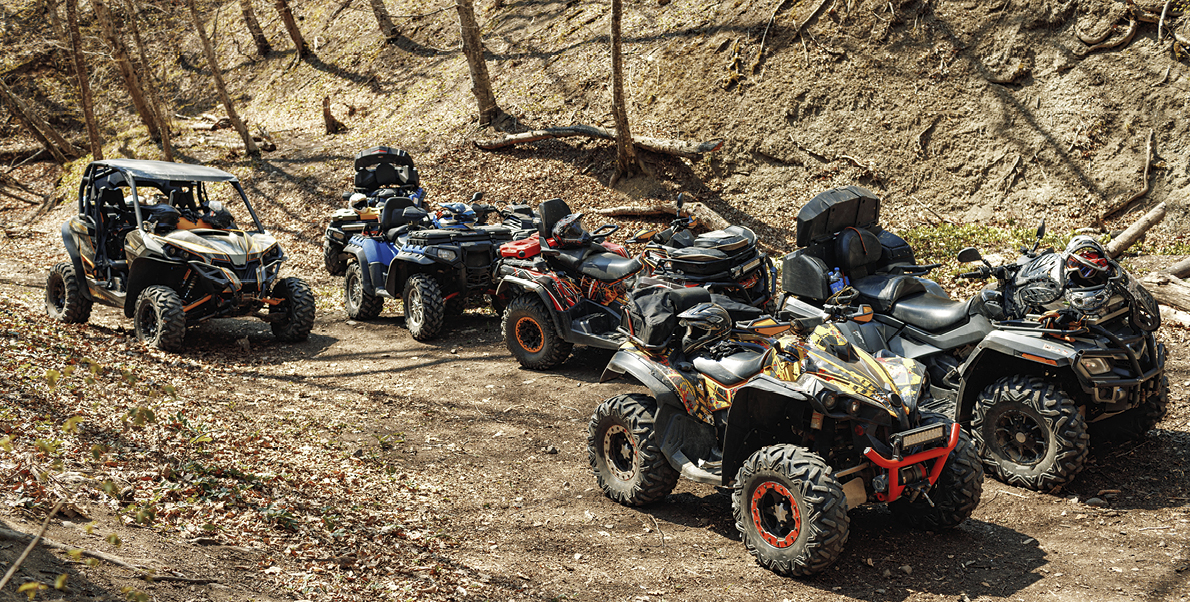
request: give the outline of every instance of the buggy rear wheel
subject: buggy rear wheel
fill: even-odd
[[[178,351],[181,347],[186,333],[186,319],[181,299],[174,290],[162,285],[154,285],[143,290],[137,298],[133,316],[135,333],[138,339],[146,344],[165,351]]]
[[[69,323],[84,323],[88,321],[93,305],[92,300],[85,297],[78,278],[71,263],[62,262],[52,268],[47,278],[45,293],[45,305],[47,313],[54,320]]]
[[[590,420],[588,432],[588,458],[600,487],[610,499],[627,506],[641,506],[664,499],[673,489],[680,474],[671,466],[662,453],[657,442],[654,422],[657,409],[655,400],[644,394],[626,394],[610,398],[598,406]]]
[[[324,264],[329,274],[333,276],[343,275],[347,268],[347,261],[340,256],[345,248],[344,244],[334,240],[329,237],[324,237],[323,248]]]
[[[1054,383],[1044,378],[1021,375],[1003,377],[983,390],[976,400],[970,429],[987,471],[1005,483],[1039,491],[1047,491],[1070,482],[1081,472],[1088,454],[1088,437],[1084,419],[1072,399]]]
[[[403,295],[404,312],[407,326],[414,339],[421,341],[430,339],[437,335],[442,328],[445,306],[438,283],[430,276],[425,274],[414,274],[407,279]]]
[[[804,448],[789,444],[766,447],[752,454],[738,472],[732,498],[734,520],[748,550],[762,566],[779,574],[789,576],[808,576],[825,570],[836,560],[844,548],[849,532],[849,521],[843,489],[821,457]]]
[[[945,459],[945,464],[938,479],[928,493],[930,500],[920,498],[912,501],[903,496],[889,504],[889,510],[902,521],[916,528],[933,530],[954,527],[960,524],[970,516],[978,505],[981,497],[983,478],[983,467],[974,443],[966,431],[960,430],[959,441],[955,448]],[[921,426],[940,423],[946,426],[948,432],[952,423],[950,419],[938,412],[922,411]]]
[[[358,261],[353,261],[347,266],[344,281],[344,306],[348,319],[368,320],[377,317],[383,310],[384,298],[367,293],[364,287],[362,267]]]
[[[314,296],[308,285],[302,279],[295,277],[288,277],[278,280],[273,287],[273,295],[282,301],[278,304],[270,307],[269,312],[270,316],[280,314],[282,318],[269,324],[276,339],[283,342],[299,342],[307,339],[315,319],[315,301]]]
[[[536,370],[550,369],[559,365],[567,359],[574,345],[562,339],[555,331],[551,316],[540,297],[533,293],[527,293],[513,299],[504,310],[502,321],[502,332],[508,349],[523,367]]]

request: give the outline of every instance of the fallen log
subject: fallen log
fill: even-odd
[[[616,129],[577,124],[572,126],[548,128],[503,136],[499,138],[473,142],[477,147],[484,150],[496,150],[517,144],[533,142],[549,139],[580,136],[599,139],[616,140]],[[691,158],[697,158],[703,153],[712,152],[720,149],[724,142],[723,138],[699,143],[677,140],[635,136],[633,141],[637,147],[654,152]]]
[[[1142,279],[1142,283],[1158,303],[1183,312],[1190,312],[1190,284],[1169,274],[1154,272]]]
[[[591,213],[615,217],[638,217],[678,215],[676,205],[672,203],[664,203],[659,205],[643,206],[620,206],[603,209],[596,209]],[[683,204],[682,212],[695,218],[696,222],[709,230],[719,230],[729,226],[730,222],[704,204],[696,202]]]
[[[1163,220],[1166,214],[1166,205],[1163,201],[1131,225],[1122,233],[1107,243],[1105,249],[1112,258],[1117,257],[1138,240],[1143,234]]]
[[[1185,278],[1190,277],[1190,258],[1187,258],[1171,266],[1164,271],[1178,278]]]
[[[1178,310],[1165,305],[1159,305],[1160,313],[1163,325],[1173,325],[1186,328],[1190,328],[1190,313]]]

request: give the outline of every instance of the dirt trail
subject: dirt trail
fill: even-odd
[[[1184,394],[1190,373],[1182,346],[1174,344],[1171,355],[1172,412],[1145,441],[1114,450],[1094,450],[1089,469],[1067,490],[1050,496],[986,482],[983,501],[971,520],[945,533],[917,532],[897,524],[883,508],[866,508],[853,512],[850,540],[840,561],[824,575],[812,580],[786,580],[756,566],[740,543],[731,518],[730,494],[684,481],[665,502],[645,509],[623,508],[600,495],[587,464],[586,421],[599,400],[633,388],[621,382],[597,383],[608,353],[582,348],[557,372],[522,371],[503,348],[497,319],[485,309],[470,309],[443,338],[427,344],[413,341],[397,316],[366,323],[346,322],[340,310],[322,310],[310,341],[296,345],[274,345],[264,323],[242,320],[217,321],[188,333],[186,354],[224,363],[245,362],[245,356],[232,342],[247,336],[259,366],[245,376],[237,395],[265,399],[282,386],[303,392],[281,408],[259,403],[256,412],[291,412],[305,420],[330,420],[312,409],[332,401],[342,412],[335,417],[358,425],[340,437],[340,450],[378,452],[391,467],[442,485],[442,523],[435,526],[458,537],[459,545],[443,554],[454,563],[488,579],[486,588],[472,593],[481,599],[594,600],[914,600],[1184,600],[1190,584],[1190,486],[1185,471],[1190,458],[1190,408]],[[285,599],[290,595],[264,584],[253,561],[279,550],[252,551],[223,546],[199,547],[150,530],[125,528],[112,516],[97,516],[126,540],[121,554],[130,557],[162,557],[196,572],[220,576],[220,585],[137,584],[160,600]],[[40,275],[7,259],[0,263],[3,294],[37,311]],[[87,581],[79,590],[117,596],[123,571],[102,566],[82,570]],[[115,329],[128,326],[116,311],[97,309],[92,327]],[[50,536],[69,541],[87,539],[76,527],[56,526]],[[39,551],[33,566],[52,573],[61,561]],[[4,510],[4,522],[32,532],[32,522]],[[1109,504],[1099,509],[1085,503],[1097,494]],[[458,592],[437,592],[430,597],[460,598]],[[213,400],[230,393],[210,390]]]

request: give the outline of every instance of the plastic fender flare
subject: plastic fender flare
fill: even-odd
[[[730,482],[748,457],[762,446],[781,442],[758,441],[752,434],[757,431],[771,432],[780,418],[804,404],[809,405],[819,412],[823,411],[815,402],[814,398],[791,382],[784,381],[762,373],[755,377],[735,392],[722,447],[723,456],[722,473],[725,483]],[[757,424],[765,424],[769,428],[759,429],[753,428]],[[774,419],[773,414],[779,414],[778,419]]]
[[[985,359],[995,356],[1002,356],[1036,364],[1039,367],[1044,367],[1070,370],[1075,373],[1080,382],[1084,379],[1076,370],[1072,370],[1073,362],[1077,352],[1068,345],[1055,339],[1048,340],[1019,331],[994,330],[985,337],[967,359],[959,366],[960,382],[957,398],[955,417],[957,423],[963,417],[969,415],[977,391],[968,391],[967,386],[975,372],[983,363]]]
[[[60,228],[63,241],[66,251],[73,265],[76,277],[81,282],[80,291],[85,299],[93,299],[84,269],[81,255],[71,233],[70,224],[70,220],[66,220]]]
[[[160,284],[176,290],[182,286],[182,277],[188,268],[187,264],[166,262],[153,258],[141,257],[134,260],[129,267],[129,272],[124,305],[124,315],[130,319],[133,315],[137,299],[142,291],[149,286]]]
[[[605,382],[626,373],[632,376],[648,389],[659,405],[667,405],[672,406],[685,413],[685,407],[680,397],[667,380],[657,375],[657,369],[646,360],[635,354],[621,349],[614,355],[601,375],[600,382]]]
[[[564,323],[562,313],[557,310],[550,293],[545,286],[537,282],[515,276],[503,276],[497,286],[495,294],[497,298],[509,293],[511,289],[519,289],[525,292],[534,291],[542,300],[553,320],[556,329],[561,333],[570,333],[570,324]]]
[[[412,275],[422,273],[428,273],[432,274],[441,271],[433,266],[439,265],[433,260],[421,255],[403,252],[399,252],[393,258],[388,266],[385,287],[392,296],[397,297],[402,295],[406,280]]]
[[[349,256],[354,257],[361,267],[362,276],[361,281],[365,294],[374,295],[376,288],[371,280],[370,270],[367,268],[368,264],[365,250],[360,246],[350,242],[344,247],[344,249],[342,253]]]

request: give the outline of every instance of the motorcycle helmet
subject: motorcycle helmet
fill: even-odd
[[[465,228],[476,221],[476,215],[472,208],[463,203],[454,202],[441,204],[442,210],[434,221],[439,228]]]
[[[731,331],[732,325],[732,320],[727,310],[715,303],[703,302],[678,315],[679,325],[687,330],[683,338],[682,349],[684,353],[689,354],[708,347],[727,338]]]
[[[555,225],[552,231],[552,237],[565,247],[581,246],[591,242],[590,235],[583,227],[581,223],[582,213],[572,213],[559,220]]]
[[[1103,247],[1090,236],[1082,235],[1073,238],[1067,246],[1064,256],[1064,269],[1067,281],[1077,287],[1091,287],[1105,285],[1112,276],[1112,263]]]
[[[201,218],[214,228],[223,230],[234,229],[236,225],[233,217],[229,210],[220,202],[216,201],[212,201],[207,208],[207,213]]]

